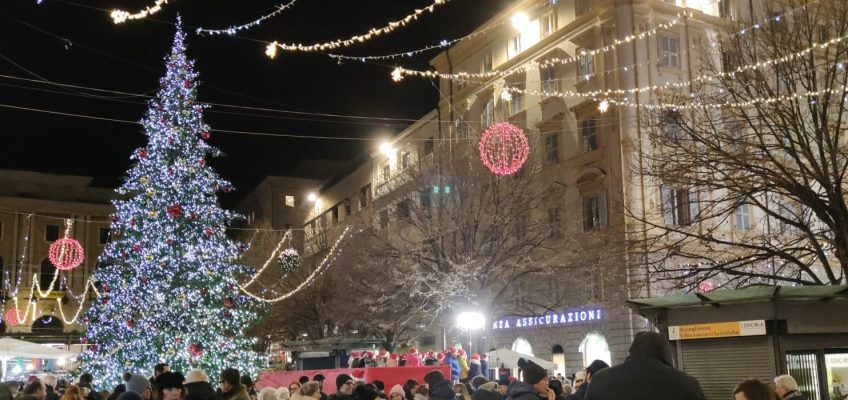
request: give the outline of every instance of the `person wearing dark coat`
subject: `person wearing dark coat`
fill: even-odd
[[[480,358],[480,362],[481,374],[483,376],[487,379],[491,379],[494,380],[494,377],[490,377],[490,374],[488,360],[488,356],[485,354],[481,354]]]
[[[542,367],[527,359],[519,358],[518,365],[522,372],[522,381],[517,381],[510,385],[507,394],[508,400],[555,400],[555,396],[552,390],[548,386],[547,373]]]
[[[607,363],[601,360],[594,360],[584,371],[585,375],[585,379],[584,383],[579,386],[575,392],[567,397],[566,400],[581,400],[585,399],[585,395],[592,377],[593,375],[602,370],[610,367]]]
[[[488,382],[482,384],[478,386],[476,391],[471,395],[472,400],[502,400],[502,399],[498,392],[498,384],[495,382]]]
[[[424,380],[429,387],[428,400],[455,400],[455,394],[450,381],[446,380],[443,374],[439,371],[431,371],[425,375]]]
[[[673,368],[671,350],[667,340],[656,332],[641,332],[636,334],[630,348],[628,357],[622,364],[602,370],[593,375],[588,387],[585,399],[593,400],[706,400],[697,380],[685,373]]]
[[[212,386],[209,382],[209,378],[205,372],[199,369],[191,370],[186,376],[184,381],[185,393],[184,400],[215,400],[217,396]]]
[[[336,391],[334,394],[330,395],[329,400],[351,400],[354,388],[354,382],[351,376],[346,374],[339,374],[336,378]]]

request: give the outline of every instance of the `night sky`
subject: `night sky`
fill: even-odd
[[[173,0],[160,12],[144,20],[114,25],[105,10],[120,8],[135,12],[154,0],[43,0],[42,5],[33,0],[7,0],[0,2],[0,82],[0,104],[135,121],[142,119],[147,105],[141,98],[13,79],[8,76],[133,93],[155,94],[172,38],[176,13],[182,16],[188,35],[188,52],[200,73],[199,94],[201,101],[292,111],[406,119],[417,119],[435,107],[439,95],[432,81],[409,78],[397,85],[388,76],[394,64],[425,68],[438,49],[412,58],[371,63],[348,61],[340,65],[325,55],[282,52],[272,61],[264,55],[265,45],[254,40],[305,43],[320,42],[360,34],[431,4],[433,0],[298,0],[293,7],[260,26],[232,36],[197,36],[193,32],[196,27],[221,28],[248,22],[270,11],[283,0]],[[145,142],[140,126],[10,109],[0,106],[0,168],[94,176],[96,186],[116,187],[129,165],[129,153]],[[210,141],[227,155],[210,163],[239,189],[225,202],[240,198],[266,175],[287,173],[302,159],[316,158],[349,160],[376,143],[335,140],[310,140],[214,133]],[[208,123],[216,129],[340,137],[386,137],[401,130],[412,121],[331,117],[219,107],[214,107],[204,114]],[[378,55],[407,51],[464,36],[504,8],[512,0],[454,0],[408,26],[363,45],[337,51],[347,55]]]

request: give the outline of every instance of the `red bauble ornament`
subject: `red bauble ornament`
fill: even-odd
[[[143,159],[147,158],[148,153],[147,152],[145,149],[141,149],[138,154],[139,156],[139,158]]]
[[[147,284],[149,282],[149,278],[147,277],[142,277],[141,280],[143,284]]]
[[[130,226],[133,227],[135,226],[137,222],[135,218],[133,218],[130,222]]]
[[[714,287],[713,283],[709,280],[701,281],[698,285],[698,292],[708,292],[713,291]]]
[[[201,159],[200,161],[199,159],[199,165],[204,166],[206,165],[206,161],[205,159]]]
[[[103,284],[101,287],[102,291],[106,293],[108,293],[110,290],[110,286],[107,284]]]
[[[484,165],[494,174],[504,176],[513,174],[519,170],[525,163],[529,156],[529,142],[527,137],[522,129],[510,123],[499,123],[491,126],[485,130],[479,143],[479,150],[481,159]]]
[[[206,228],[205,232],[207,236],[211,237],[212,236],[214,235],[214,230],[211,228]]]
[[[229,297],[225,298],[224,297],[223,304],[224,306],[228,308],[232,308],[234,305],[233,299]]]
[[[201,288],[200,291],[201,296],[206,296],[208,293],[208,289],[206,288]]]
[[[175,139],[173,137],[169,137],[167,140],[167,141],[169,145],[173,145],[175,143]]]
[[[183,214],[183,210],[182,206],[178,203],[175,203],[167,208],[167,215],[173,218],[179,217]]]
[[[173,240],[171,239],[167,239],[166,242],[166,244],[170,246],[171,245],[173,244]]]
[[[108,304],[109,300],[109,298],[105,296],[101,298],[101,304],[105,305]]]
[[[13,308],[10,308],[5,314],[4,319],[5,323],[9,326],[16,326],[20,324],[20,322],[18,319],[18,314],[17,309]],[[23,317],[23,313],[19,313],[22,315]]]
[[[118,221],[120,220],[118,216],[114,215],[111,218],[111,222],[114,223],[120,222]]]
[[[132,319],[128,319],[126,323],[127,327],[131,329],[134,328],[135,324],[135,321]]]
[[[141,252],[142,248],[140,244],[137,244],[133,245],[132,249],[134,252],[139,253]]]
[[[189,89],[193,86],[192,85],[191,81],[185,81],[183,86],[188,89]]]
[[[86,344],[88,343],[88,339],[83,337],[83,338],[80,339],[80,343],[82,344]]]
[[[200,133],[200,137],[205,140],[208,140],[210,137],[210,133],[207,131],[203,131]]]
[[[202,345],[198,343],[191,343],[193,344],[189,345],[188,350],[189,354],[193,357],[199,357],[203,354],[203,350],[204,350]]]
[[[190,215],[190,220],[195,221],[199,218],[198,217],[196,213],[192,212]]]
[[[228,310],[224,312],[224,316],[227,318],[232,318],[232,313]]]
[[[49,249],[49,261],[60,270],[69,270],[78,266],[82,263],[84,256],[83,248],[78,241],[70,238],[61,238],[52,243]]]

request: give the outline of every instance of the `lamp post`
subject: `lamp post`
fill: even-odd
[[[472,347],[473,331],[483,329],[485,325],[485,317],[482,313],[475,311],[466,311],[458,313],[457,317],[457,326],[461,329],[469,331],[469,344],[468,353],[473,351]]]

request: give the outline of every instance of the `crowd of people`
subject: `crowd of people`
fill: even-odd
[[[465,380],[481,375],[488,378],[489,369],[487,355],[474,353],[469,356],[464,349],[451,346],[441,352],[430,351],[420,352],[414,346],[405,354],[390,353],[384,349],[379,351],[351,352],[348,363],[350,368],[387,367],[400,367],[404,366],[413,367],[443,365],[448,365],[451,369],[451,380]]]
[[[125,373],[120,384],[111,391],[94,391],[92,374],[82,374],[76,382],[69,383],[48,374],[40,379],[33,376],[26,382],[0,382],[0,400],[664,400],[705,400],[704,394],[697,379],[673,367],[671,349],[666,339],[657,333],[643,332],[636,335],[624,362],[613,367],[598,359],[569,380],[561,375],[550,377],[545,369],[530,360],[520,358],[521,379],[505,376],[491,381],[488,375],[489,369],[484,355],[472,354],[470,363],[465,362],[465,352],[460,349],[449,348],[443,353],[420,353],[413,348],[403,358],[386,353],[358,354],[351,359],[351,367],[364,366],[373,361],[378,367],[383,359],[403,361],[399,366],[436,365],[440,362],[451,367],[450,377],[437,370],[428,372],[420,383],[412,378],[385,391],[385,385],[381,381],[364,382],[344,373],[335,378],[335,393],[328,396],[324,391],[325,377],[318,374],[311,379],[305,376],[285,387],[261,389],[257,394],[250,376],[242,376],[238,370],[230,368],[220,372],[216,390],[204,371],[196,369],[184,374],[172,372],[167,364],[155,365],[153,378],[147,378],[139,374]],[[806,400],[794,378],[788,375],[775,377],[773,384],[754,379],[743,380],[733,391],[734,400]]]

